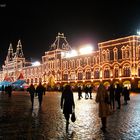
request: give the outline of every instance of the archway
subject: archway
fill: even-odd
[[[50,75],[49,79],[48,77],[48,87],[53,88],[54,88],[55,84],[55,79],[53,75]]]
[[[131,82],[128,80],[127,80],[123,82],[123,87],[127,87],[129,90],[131,87]]]
[[[105,83],[104,81],[104,85],[108,90],[108,88],[110,85],[110,84],[107,80]]]

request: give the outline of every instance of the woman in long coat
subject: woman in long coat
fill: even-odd
[[[96,102],[99,103],[99,116],[101,119],[102,125],[101,129],[104,130],[106,129],[107,117],[109,114],[109,96],[107,92],[107,91],[102,83],[99,85],[98,91],[97,89]]]
[[[62,91],[61,102],[61,109],[63,109],[63,113],[65,117],[66,121],[66,130],[68,130],[69,121],[70,115],[71,114],[72,114],[73,109],[74,111],[75,106],[73,94],[72,90],[70,86],[71,85],[66,85],[66,86],[63,92]]]

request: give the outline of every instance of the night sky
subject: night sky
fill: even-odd
[[[68,0],[63,1],[59,0],[55,1],[51,0],[51,1],[46,0],[45,2],[25,2],[20,1],[20,2],[13,1],[9,3],[9,1],[4,1],[0,0],[0,66],[3,64],[9,47],[9,43],[12,43],[14,51],[15,51],[18,40],[20,39],[23,46],[23,51],[26,59],[39,60],[44,53],[44,52],[48,50],[50,45],[53,43],[58,32],[64,33],[67,38],[68,43],[75,48],[80,46],[81,44],[90,43],[95,47],[95,50],[97,50],[97,43],[120,37],[131,35],[135,35],[140,28],[140,4],[139,0],[112,0],[112,2],[107,0],[99,1],[94,0],[92,1],[84,0],[80,1]]]

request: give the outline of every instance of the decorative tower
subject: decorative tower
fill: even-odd
[[[18,42],[16,51],[15,56],[17,58],[23,58],[25,56],[23,54],[21,41],[19,40]]]
[[[50,50],[59,50],[59,49],[63,50],[67,50],[67,51],[71,49],[71,47],[67,41],[65,35],[64,37],[64,33],[58,33],[58,37],[57,35],[56,39],[52,45],[51,44]]]
[[[14,60],[13,59],[13,54],[14,56],[13,52],[13,48],[11,43],[10,43],[8,51],[7,58],[6,57],[7,62]]]

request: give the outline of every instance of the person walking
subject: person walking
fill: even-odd
[[[82,90],[80,84],[78,87],[78,99],[80,100],[82,97]]]
[[[40,82],[36,89],[36,92],[38,95],[39,106],[41,107],[43,98],[43,93],[45,96],[45,89],[41,83],[42,82]]]
[[[92,99],[92,92],[93,88],[92,85],[89,85],[88,89],[89,87],[89,91],[90,99]]]
[[[127,101],[131,99],[130,98],[129,91],[127,87],[124,87],[123,92],[122,90],[122,94],[124,97],[124,104],[127,105]]]
[[[27,90],[30,94],[31,101],[32,105],[32,109],[34,104],[34,100],[35,90],[36,92],[34,85],[32,83],[28,88]]]
[[[110,101],[110,105],[111,109],[113,109],[114,111],[115,107],[115,89],[113,84],[111,84],[108,90],[109,92]]]
[[[102,125],[101,130],[105,131],[106,130],[107,118],[110,112],[109,111],[109,105],[108,100],[109,102],[109,96],[106,89],[105,90],[105,86],[101,83],[99,86],[99,88],[98,88],[95,101],[98,103],[99,103],[99,116],[101,119],[101,121]]]
[[[88,99],[89,97],[88,91],[89,93],[88,85],[86,85],[84,89],[85,91],[85,99]]]
[[[120,109],[121,107],[121,100],[120,102],[121,94],[122,90],[119,84],[117,84],[117,88],[115,90],[115,100],[117,101],[118,105],[117,109]]]
[[[62,93],[61,98],[61,102],[60,106],[61,104],[61,109],[63,109],[63,113],[66,120],[66,131],[68,131],[69,122],[70,114],[72,114],[73,110],[74,112],[75,106],[73,94],[73,92],[70,85],[66,85],[64,91]]]

